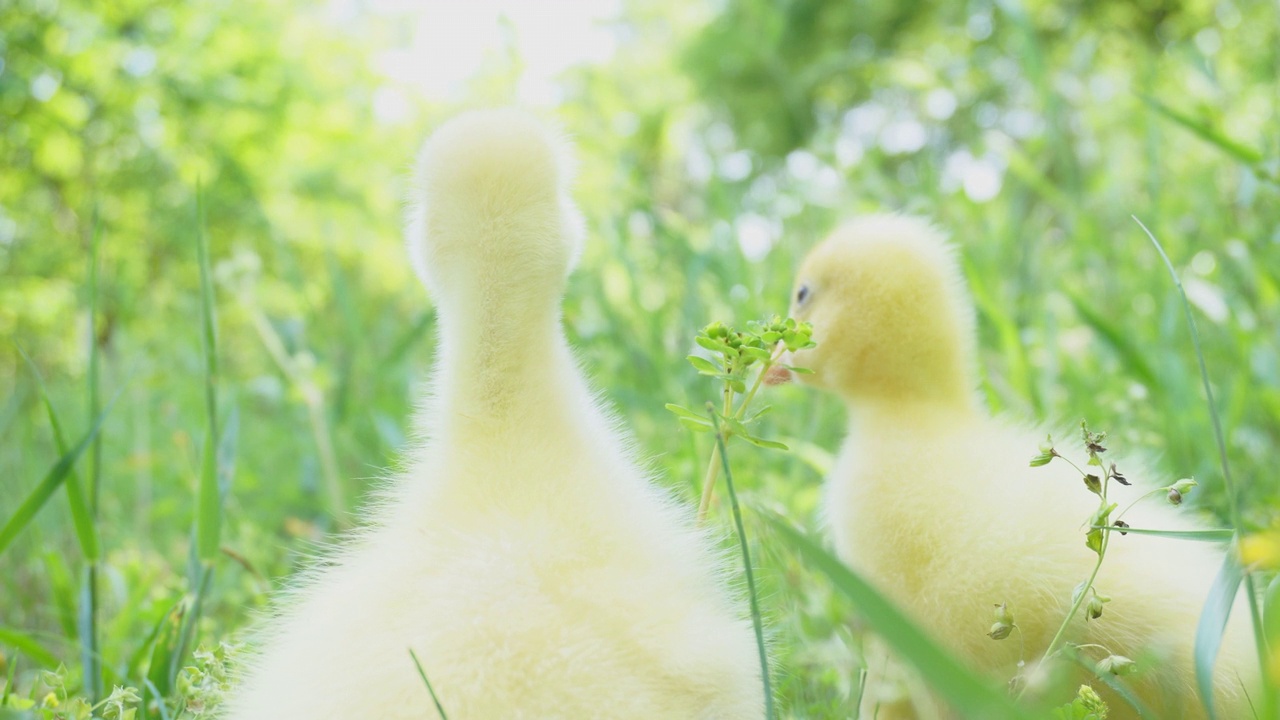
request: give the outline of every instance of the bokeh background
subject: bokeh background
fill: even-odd
[[[113,397],[99,441],[76,465],[81,483],[97,485],[97,652],[107,683],[138,685],[200,584],[191,541],[206,425],[197,234],[208,237],[217,321],[220,471],[228,486],[219,560],[202,600],[197,642],[235,640],[271,590],[342,526],[404,445],[416,392],[434,356],[433,306],[405,264],[400,233],[412,156],[431,127],[464,108],[518,102],[559,121],[577,141],[582,166],[576,196],[589,221],[590,243],[565,300],[565,328],[594,379],[676,491],[694,499],[710,445],[662,409],[668,401],[696,408],[716,391],[684,363],[697,330],[712,319],[736,324],[786,311],[792,273],[804,252],[843,217],[890,209],[931,217],[958,242],[979,311],[984,395],[993,409],[1020,417],[1107,429],[1117,452],[1149,457],[1162,482],[1195,476],[1194,508],[1224,524],[1227,504],[1194,354],[1173,283],[1133,215],[1161,238],[1182,278],[1198,324],[1250,532],[1276,524],[1280,480],[1280,7],[1267,0],[698,1],[196,0],[192,2],[0,0],[0,518],[9,518],[60,458],[34,371],[38,368],[71,445]],[[81,693],[86,562],[61,490],[0,556],[0,652],[26,689],[36,668],[66,662],[68,693]],[[859,645],[853,614],[748,512],[776,655],[779,704],[789,717],[847,718],[858,679]],[[791,444],[792,453],[735,448],[735,475],[746,505],[770,507],[814,528],[822,474],[843,432],[843,410],[830,398],[788,386],[771,392],[766,434]]]

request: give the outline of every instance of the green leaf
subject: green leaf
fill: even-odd
[[[685,407],[670,403],[663,406],[669,411],[679,417],[708,422],[707,418]]]
[[[708,433],[712,431],[711,423],[704,419],[697,419],[689,417],[678,417],[679,422],[687,428],[695,432]]]
[[[1227,553],[1222,567],[1212,586],[1208,597],[1202,610],[1196,633],[1194,652],[1195,675],[1202,702],[1211,720],[1216,718],[1213,695],[1213,670],[1237,591],[1243,579],[1243,571],[1233,553]]]
[[[1031,718],[1031,714],[1017,707],[1006,694],[972,672],[936,643],[872,586],[811,539],[791,526],[786,520],[772,513],[761,512],[762,517],[813,566],[827,576],[839,592],[852,601],[869,626],[879,635],[898,656],[912,664],[930,687],[949,703],[962,717],[1002,720],[1014,718],[1024,720]]]
[[[21,631],[5,627],[0,627],[0,644],[9,645],[40,665],[51,668],[56,668],[60,662],[57,655],[45,648],[41,643],[31,636]]]
[[[701,374],[716,376],[722,372],[722,368],[706,358],[695,355],[689,355],[685,359]]]
[[[65,481],[75,531],[85,557],[89,561],[96,561],[100,555],[99,543],[97,530],[77,472],[72,467]],[[51,426],[56,448],[61,456],[69,453],[64,432],[59,418],[53,406],[46,386],[40,372],[23,348],[19,346],[18,350],[28,365],[36,382],[41,399]]]
[[[155,691],[155,699],[159,700],[168,695],[172,687],[169,669],[172,665],[173,658],[176,653],[184,617],[187,613],[187,599],[183,597],[169,610],[161,621],[160,630],[151,649],[151,656],[147,674],[147,679]]]
[[[743,439],[755,446],[764,448],[781,450],[785,451],[789,450],[788,446],[781,442],[764,439],[746,434],[742,434]]]
[[[704,348],[713,352],[724,354],[736,354],[726,343],[700,335],[695,338],[695,342]]]
[[[1128,527],[1105,526],[1116,532],[1130,533],[1201,542],[1230,542],[1234,536],[1234,531],[1229,529],[1193,530],[1162,530]],[[1095,529],[1101,529],[1105,527],[1097,524],[1090,526]]]
[[[106,418],[119,395],[117,395],[99,415],[90,429],[70,452],[64,454],[37,485],[0,530],[0,554],[2,554],[17,536],[34,518],[45,503],[65,480],[77,461],[98,434]]]
[[[1102,554],[1103,536],[1103,532],[1098,529],[1091,529],[1086,535],[1086,546],[1098,554]]]

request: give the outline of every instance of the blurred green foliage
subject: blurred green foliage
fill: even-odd
[[[737,324],[784,311],[798,258],[843,216],[885,208],[926,215],[950,232],[961,249],[979,312],[985,395],[995,410],[1066,424],[1083,417],[1148,455],[1157,480],[1195,475],[1203,510],[1224,515],[1226,506],[1190,343],[1169,277],[1130,214],[1140,217],[1168,248],[1195,306],[1251,528],[1278,523],[1275,460],[1280,452],[1280,9],[1260,0],[901,3],[739,0],[696,5],[655,0],[627,5],[614,59],[565,74],[557,116],[576,138],[582,163],[577,193],[593,235],[566,299],[566,327],[592,375],[676,489],[693,501],[711,446],[664,411],[667,402],[698,408],[716,392],[683,364],[697,330],[713,319]],[[431,360],[433,312],[405,265],[398,237],[408,168],[421,136],[458,106],[413,101],[408,119],[389,121],[374,113],[376,93],[390,82],[376,70],[375,53],[406,41],[396,13],[335,14],[315,3],[210,0],[168,5],[138,1],[0,0],[0,478],[0,518],[7,518],[59,457],[20,345],[41,369],[70,439],[92,424],[86,389],[90,342],[101,353],[103,398],[122,391],[103,428],[99,532],[105,552],[101,643],[107,681],[130,680],[185,591],[205,423],[195,191],[202,185],[219,323],[219,416],[238,418],[222,470],[231,476],[219,563],[199,630],[206,643],[237,633],[271,588],[340,525],[403,445],[418,384]],[[749,509],[763,506],[814,524],[822,473],[844,429],[837,402],[792,386],[772,391],[764,435],[788,443],[792,454],[736,451],[733,458],[779,663],[779,706],[792,717],[846,717],[856,704],[860,638],[846,606]],[[22,647],[20,672],[59,659],[76,668],[79,551],[66,503],[59,495],[0,560],[0,652]],[[507,57],[472,83],[469,105],[512,101],[521,60]],[[96,333],[88,338],[89,249],[96,216],[102,236]]]

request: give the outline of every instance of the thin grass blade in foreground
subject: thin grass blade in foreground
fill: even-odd
[[[195,642],[198,626],[204,607],[204,600],[211,586],[220,547],[223,493],[220,486],[229,484],[229,477],[220,482],[217,399],[217,339],[211,271],[203,208],[202,189],[197,185],[196,200],[196,247],[201,283],[201,340],[204,365],[204,390],[206,410],[206,424],[197,497],[194,533],[196,562],[192,564],[193,575],[189,577],[190,609],[181,619],[175,646],[168,660],[167,676],[163,679],[171,688]]]
[[[217,360],[217,344],[212,284],[207,239],[204,230],[202,191],[197,186],[196,205],[196,241],[201,288],[201,335],[204,366],[204,377],[206,413],[206,426],[197,504],[196,530],[198,557],[202,563],[209,564],[218,556],[221,528],[221,495],[218,488],[217,465],[217,439],[218,435],[216,389],[218,369]]]
[[[430,695],[441,720],[448,720],[448,717],[441,704],[421,664],[414,651],[410,647],[409,652],[418,672],[426,687]]]
[[[46,667],[53,668],[58,667],[59,659],[55,654],[47,649],[29,634],[5,627],[0,627],[0,642],[15,649],[37,663]],[[0,708],[5,707],[0,703]],[[9,685],[6,690],[13,686]]]
[[[46,502],[67,478],[75,464],[98,434],[106,418],[119,395],[118,392],[94,421],[92,426],[70,452],[64,454],[32,491],[0,530],[0,553],[4,552],[21,531],[26,528]]]
[[[763,635],[762,617],[760,612],[749,548],[742,520],[741,513],[732,479],[731,471],[719,418],[713,405],[708,403],[708,412],[715,426],[715,436],[737,532],[747,581],[750,607],[761,667],[767,720],[773,720],[775,715],[767,653]]]
[[[96,556],[88,559],[84,571],[77,618],[85,685],[92,702],[100,700],[103,693],[102,666],[99,638],[98,616],[99,612],[99,577],[100,563]],[[95,205],[93,212],[89,271],[88,404],[90,420],[99,414],[101,401],[100,386],[100,354],[98,349],[97,320],[99,300],[99,258],[101,243],[101,227],[98,209]],[[90,519],[96,534],[102,482],[102,437],[96,434],[92,441],[90,468],[88,478]]]
[[[1030,720],[1034,715],[1020,708],[1003,692],[971,672],[932,640],[874,588],[810,538],[773,513],[763,512],[764,519],[814,567],[826,574],[837,590],[851,601],[865,620],[899,657],[913,665],[928,685],[954,708],[961,717],[988,720]]]
[[[1095,529],[1111,530],[1125,534],[1148,535],[1174,539],[1203,542],[1218,542],[1222,543],[1229,542],[1234,538],[1235,531],[1228,529],[1190,530],[1160,530],[1130,527],[1126,526],[1122,529],[1118,529],[1114,526],[1091,525]]]
[[[1153,233],[1135,216],[1131,216],[1152,242],[1164,263],[1178,291],[1195,350],[1219,456],[1223,476],[1224,488],[1228,498],[1232,524],[1238,536],[1243,526],[1240,499],[1230,471],[1224,435],[1216,407],[1198,332],[1185,290],[1169,257]],[[1262,619],[1252,575],[1245,572],[1243,578],[1250,610],[1252,624],[1261,672],[1266,675],[1269,657]],[[1214,643],[1212,654],[1205,658],[1207,665],[1204,672],[1208,679],[1202,678],[1201,662],[1208,649],[1200,646],[1201,637],[1198,632],[1195,652],[1197,677],[1199,683],[1210,682],[1221,634],[1221,629]],[[1275,706],[1274,687],[1262,682],[1264,711],[1269,716]],[[1212,695],[1206,696],[1202,693],[1202,700],[1212,716]]]
[[[1149,106],[1165,117],[1236,159],[1252,166],[1259,164],[1263,159],[1262,153],[1227,137],[1206,123],[1197,120],[1168,106],[1148,95],[1138,96]]]
[[[78,474],[73,467],[64,481],[67,493],[75,531],[85,557],[88,561],[93,562],[99,558],[100,551],[97,530]],[[60,419],[53,406],[42,376],[35,364],[23,348],[19,346],[18,351],[26,362],[36,381],[37,389],[49,420],[56,448],[60,456],[65,456],[69,450]]]
[[[1232,554],[1228,554],[1221,569],[1212,586],[1197,625],[1194,656],[1196,682],[1203,703],[1211,720],[1217,717],[1214,705],[1213,688],[1213,669],[1234,601],[1243,577],[1243,571]]]

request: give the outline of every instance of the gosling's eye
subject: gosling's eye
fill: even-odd
[[[796,293],[795,302],[798,305],[803,305],[811,295],[809,286],[807,284],[799,287]]]

